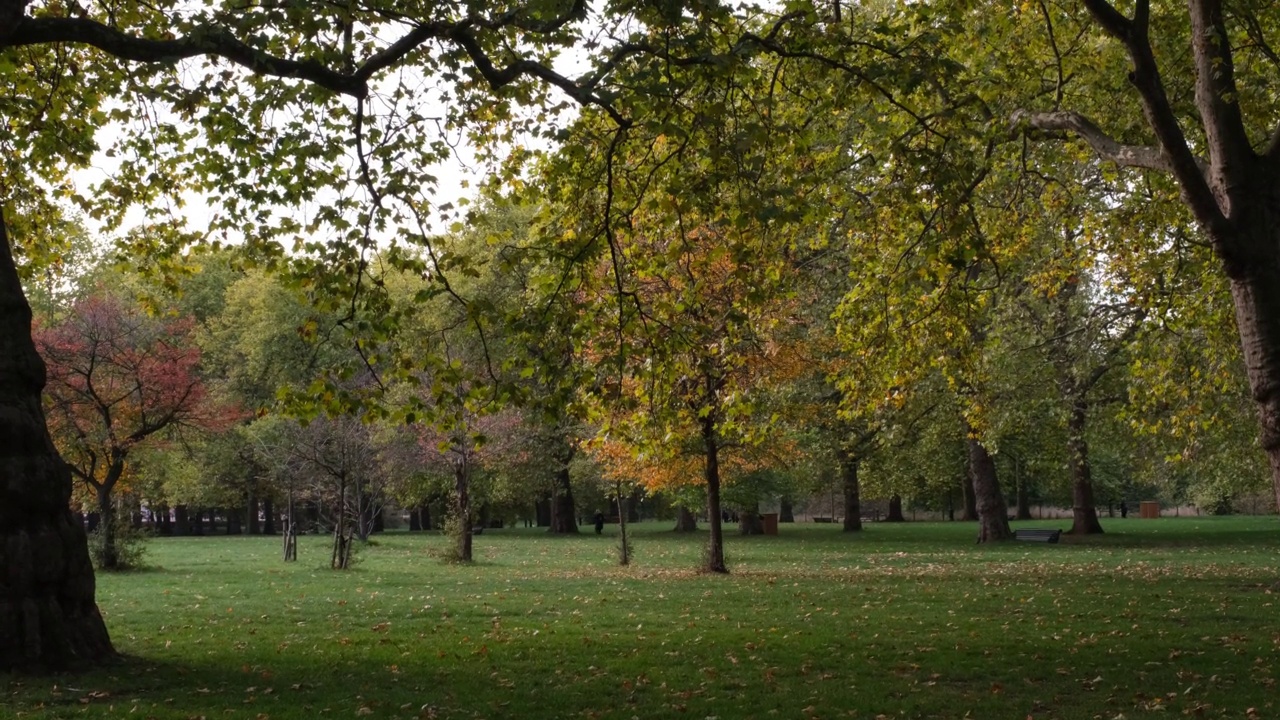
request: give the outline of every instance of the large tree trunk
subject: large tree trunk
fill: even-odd
[[[795,523],[793,499],[788,495],[784,495],[780,500],[780,504],[779,523]]]
[[[712,412],[702,419],[702,435],[704,443],[705,461],[705,480],[707,487],[707,500],[710,531],[704,567],[707,572],[724,573],[728,572],[724,557],[723,530],[721,511],[719,460],[718,455],[719,447],[714,418],[716,413]]]
[[[262,533],[265,535],[272,535],[276,534],[276,510],[273,502],[270,496],[262,498],[262,510],[263,518]]]
[[[758,504],[744,509],[739,516],[739,530],[742,535],[764,535],[763,519],[759,512]]]
[[[174,506],[174,534],[177,536],[187,536],[192,534],[190,519],[187,506],[182,504]]]
[[[968,440],[968,466],[970,479],[976,497],[979,526],[978,543],[1008,539],[1012,537],[1012,532],[1008,523],[1007,507],[998,482],[994,460],[985,447],[977,438],[971,436]]]
[[[844,506],[843,532],[857,532],[863,529],[861,518],[859,468],[859,459],[851,453],[843,449],[838,452],[838,459],[842,483]]]
[[[688,508],[681,506],[677,508],[676,526],[672,529],[676,532],[693,532],[697,530],[697,518]]]
[[[1104,532],[1096,511],[1094,492],[1092,483],[1087,441],[1085,435],[1087,416],[1087,404],[1079,399],[1074,403],[1068,422],[1068,451],[1073,487],[1073,523],[1069,532],[1076,535],[1093,534],[1100,534]]]
[[[259,512],[259,500],[251,489],[247,494],[246,501],[246,525],[247,533],[251,535],[258,535],[262,534],[260,517]]]
[[[552,534],[577,534],[579,530],[576,520],[576,510],[574,497],[572,491],[569,463],[574,453],[572,446],[568,446],[557,460],[558,464],[554,477],[554,486],[551,493],[550,504],[550,522],[548,532]]]
[[[115,655],[107,631],[95,602],[95,580],[83,528],[69,508],[72,483],[69,471],[53,447],[41,406],[41,394],[45,381],[45,368],[31,340],[31,310],[25,299],[13,262],[2,213],[0,213],[0,579],[0,673],[56,671],[97,665]]]
[[[899,494],[894,494],[890,497],[888,511],[884,522],[897,523],[902,523],[906,521],[902,508],[902,498]]]
[[[960,477],[960,485],[962,490],[963,500],[963,508],[961,516],[961,521],[978,521],[977,499],[970,476],[966,473]]]
[[[1020,520],[1031,520],[1033,517],[1030,508],[1030,501],[1028,485],[1025,476],[1021,471],[1020,462],[1015,458],[1014,463],[1015,467],[1016,501],[1015,519]]]
[[[1236,318],[1247,373],[1260,424],[1260,443],[1268,458],[1271,470],[1276,508],[1280,508],[1280,246],[1280,242],[1274,236],[1280,232],[1275,217],[1280,216],[1279,199],[1264,213],[1260,207],[1255,223],[1259,224],[1258,257],[1235,273],[1229,265],[1228,271]]]

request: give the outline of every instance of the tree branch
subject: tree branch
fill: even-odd
[[[572,80],[533,60],[519,59],[500,69],[496,67],[492,60],[485,52],[468,27],[462,26],[449,32],[449,38],[465,50],[479,73],[495,89],[503,87],[523,76],[531,76],[558,88],[580,104],[597,106],[606,112],[620,128],[631,124],[616,108],[599,96],[577,84]]]
[[[1075,111],[1036,112],[1017,110],[1012,117],[1016,129],[1024,131],[1028,128],[1048,132],[1064,132],[1073,134],[1087,142],[1099,157],[1121,166],[1173,172],[1172,163],[1159,148],[1152,146],[1125,145],[1109,136],[1087,117]],[[1198,158],[1196,163],[1203,163]]]
[[[1196,72],[1196,106],[1205,130],[1212,175],[1222,189],[1227,206],[1224,213],[1229,216],[1239,199],[1232,179],[1248,171],[1248,161],[1253,154],[1240,111],[1232,54],[1226,31],[1221,4],[1218,0],[1193,0],[1188,4],[1191,21],[1191,39]]]
[[[1168,168],[1178,181],[1186,203],[1208,235],[1218,244],[1232,242],[1233,234],[1225,213],[1211,189],[1203,168],[1203,162],[1192,153],[1167,95],[1148,35],[1149,0],[1138,0],[1133,21],[1127,19],[1105,0],[1083,0],[1086,7],[1103,29],[1123,43],[1127,50],[1134,68],[1129,77],[1131,84],[1138,90],[1146,118],[1168,162]]]
[[[367,92],[365,78],[333,71],[316,60],[293,60],[272,56],[244,43],[222,28],[210,26],[195,27],[187,36],[173,39],[157,39],[141,38],[86,18],[24,17],[2,47],[19,47],[55,43],[71,43],[89,45],[120,59],[146,63],[171,63],[184,59],[208,55],[222,58],[239,65],[257,74],[305,80],[340,94],[362,98]]]

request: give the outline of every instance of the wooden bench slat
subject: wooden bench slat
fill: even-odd
[[[1019,529],[1015,531],[1015,540],[1021,541],[1054,543],[1058,543],[1061,535],[1061,530],[1035,529]]]

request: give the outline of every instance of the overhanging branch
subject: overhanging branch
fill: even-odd
[[[184,37],[172,39],[153,39],[134,36],[87,18],[23,18],[4,44],[6,48],[58,43],[71,43],[92,46],[122,60],[147,63],[169,63],[200,56],[217,56],[239,65],[257,74],[304,80],[344,95],[363,97],[368,90],[363,78],[335,71],[314,60],[294,60],[276,57],[245,44],[223,28],[208,26],[196,28]]]
[[[1012,119],[1016,129],[1025,132],[1029,129],[1053,133],[1070,133],[1086,141],[1097,155],[1104,159],[1121,166],[1173,172],[1173,167],[1163,152],[1157,147],[1122,144],[1108,135],[1086,116],[1074,111],[1035,112],[1020,110],[1014,113]],[[1197,158],[1197,163],[1204,169],[1203,161]]]

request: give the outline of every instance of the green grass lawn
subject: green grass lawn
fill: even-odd
[[[361,551],[356,569],[343,573],[328,571],[326,538],[303,537],[297,563],[284,565],[272,538],[194,538],[151,541],[146,572],[99,576],[99,601],[124,662],[92,674],[46,678],[5,678],[0,718],[106,717],[283,720],[290,718],[721,718],[1102,718],[1175,717],[1280,718],[1280,518],[1106,520],[1107,536],[1057,545],[1022,543],[975,547],[972,523],[875,525],[848,537],[833,525],[783,525],[781,537],[728,538],[729,577],[694,573],[706,534],[676,536],[665,522],[637,526],[635,565],[616,567],[613,526],[602,537],[552,538],[537,530],[493,530],[476,539],[477,564],[451,567],[437,560],[440,536],[391,533]],[[1066,522],[1036,520],[1027,527],[1055,527]]]

